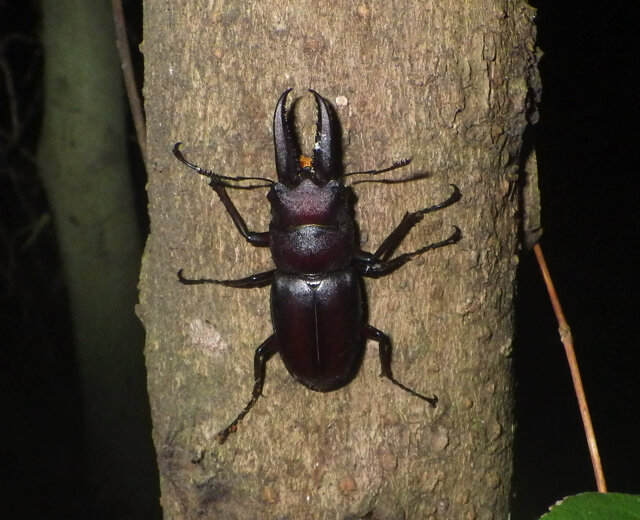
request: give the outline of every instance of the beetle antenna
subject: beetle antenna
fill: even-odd
[[[204,169],[188,161],[179,149],[181,142],[177,142],[174,146],[172,151],[175,157],[181,162],[198,173],[210,179],[212,185],[237,189],[247,189],[247,190],[267,187],[271,187],[275,183],[271,179],[259,177],[229,176],[218,174],[210,170]],[[237,182],[249,181],[252,180],[262,181],[264,183],[245,186],[232,184],[224,181]]]
[[[429,177],[431,173],[425,172],[420,172],[410,176],[398,179],[367,179],[357,180],[348,184],[351,186],[358,184],[367,183],[394,184],[398,184],[422,179]]]
[[[378,175],[384,173],[407,166],[412,160],[412,158],[405,158],[395,162],[390,166],[386,168],[381,169],[377,169],[362,171],[358,171],[346,173],[344,176],[345,177],[353,175]]]
[[[397,184],[422,179],[431,175],[427,172],[420,172],[404,178],[398,179],[367,179],[357,180],[348,184],[352,186],[358,184],[366,183]],[[412,158],[405,158],[395,162],[390,166],[386,168],[362,171],[350,172],[345,174],[344,177],[355,175],[365,175],[374,176],[404,167],[411,163]]]

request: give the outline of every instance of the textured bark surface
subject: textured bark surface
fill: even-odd
[[[283,2],[242,3],[146,2],[145,17],[146,102],[150,159],[149,186],[151,229],[142,273],[140,314],[147,330],[148,378],[165,518],[285,519],[407,518],[507,518],[512,438],[510,359],[515,269],[517,262],[521,175],[528,151],[523,145],[538,87],[534,48],[533,10],[522,2],[471,1],[390,3],[300,2],[293,9]],[[348,387],[325,395],[307,390],[289,376],[277,355],[268,365],[264,397],[224,445],[216,445],[214,435],[234,417],[251,394],[254,350],[270,333],[268,289],[240,290],[214,286],[182,287],[174,274],[182,267],[190,277],[236,278],[271,268],[269,251],[251,247],[241,238],[206,181],[177,162],[171,155],[172,144],[181,140],[187,158],[223,174],[274,176],[271,120],[277,96],[288,86],[301,98],[296,108],[306,150],[311,147],[315,109],[306,88],[314,88],[334,103],[343,128],[346,171],[381,167],[407,155],[414,158],[409,170],[389,177],[427,171],[430,178],[398,185],[363,184],[355,187],[359,199],[356,211],[364,250],[374,250],[405,213],[446,199],[452,182],[459,186],[464,198],[452,207],[428,216],[399,248],[405,252],[449,235],[455,223],[465,236],[457,245],[427,254],[389,277],[368,282],[370,323],[393,337],[395,376],[413,389],[440,396],[435,410],[379,377],[378,350],[370,344],[360,373]],[[230,194],[253,230],[266,230],[270,212],[263,193],[235,191]]]

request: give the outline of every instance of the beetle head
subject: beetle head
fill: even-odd
[[[274,142],[277,174],[279,181],[289,187],[298,185],[304,178],[312,180],[316,185],[324,185],[330,180],[340,178],[340,164],[335,142],[336,137],[330,114],[331,109],[327,101],[316,92],[310,89],[315,98],[318,112],[316,136],[312,157],[310,161],[299,154],[298,147],[285,107],[287,96],[292,89],[287,89],[280,97],[276,106],[274,117]]]

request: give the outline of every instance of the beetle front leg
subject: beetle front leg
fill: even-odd
[[[210,179],[209,185],[217,194],[236,227],[243,237],[251,244],[258,247],[268,247],[270,244],[270,236],[269,232],[255,232],[249,230],[243,218],[228,195],[225,185],[232,187],[241,188],[237,186],[230,185],[225,183],[224,179],[231,180],[248,180],[252,179],[265,181],[272,184],[272,181],[267,179],[247,177],[230,177],[219,175],[212,171],[200,167],[190,162],[185,158],[180,150],[181,143],[179,142],[174,145],[172,150],[175,157],[181,162],[198,173]]]
[[[224,186],[218,185],[213,178],[210,184],[220,199],[231,218],[235,226],[245,239],[251,244],[258,247],[268,247],[270,243],[270,232],[255,232],[249,230],[243,218],[238,211],[228,194]]]
[[[231,423],[217,434],[216,438],[219,444],[223,444],[229,435],[237,430],[238,423],[244,418],[262,394],[265,377],[265,369],[267,361],[278,351],[278,344],[275,335],[272,335],[259,346],[256,350],[254,358],[254,385],[251,398],[245,407]]]
[[[214,284],[237,288],[250,288],[263,287],[271,284],[274,277],[275,270],[255,274],[244,278],[230,280],[206,279],[188,279],[183,276],[183,269],[180,269],[177,274],[179,280],[183,285]]]
[[[390,381],[410,394],[426,401],[434,408],[438,400],[437,396],[427,397],[407,387],[394,378],[391,367],[391,362],[392,350],[390,338],[386,334],[368,324],[364,326],[363,335],[366,339],[374,341],[378,343],[381,366],[382,371],[381,375],[390,380]]]

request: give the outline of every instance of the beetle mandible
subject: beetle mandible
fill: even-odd
[[[285,108],[287,96],[292,89],[288,89],[280,97],[276,106],[273,124],[277,182],[261,177],[229,177],[201,168],[187,161],[179,149],[181,143],[174,144],[173,153],[179,161],[209,179],[209,185],[217,194],[240,234],[253,246],[270,248],[276,269],[235,280],[191,279],[184,277],[182,268],[178,273],[179,281],[185,285],[214,284],[238,288],[272,286],[270,299],[273,333],[254,352],[254,384],[250,400],[234,420],[217,434],[218,443],[223,443],[262,395],[266,363],[274,354],[279,353],[287,369],[296,380],[311,390],[325,392],[343,387],[353,379],[361,364],[366,339],[378,343],[382,375],[408,393],[436,406],[437,396],[427,397],[407,387],[394,378],[391,368],[391,342],[387,335],[367,323],[365,297],[361,276],[377,278],[391,273],[419,254],[458,242],[462,235],[458,228],[446,239],[394,257],[393,252],[408,233],[426,214],[452,205],[460,199],[459,189],[452,184],[453,193],[443,202],[405,215],[399,225],[391,232],[374,253],[361,251],[352,214],[351,189],[342,183],[343,176],[358,174],[375,175],[407,165],[409,160],[400,161],[385,169],[343,174],[337,133],[329,103],[312,89],[318,111],[315,143],[312,158],[299,155],[297,142]],[[272,219],[267,232],[250,231],[228,194],[225,188],[248,189],[268,187]]]

